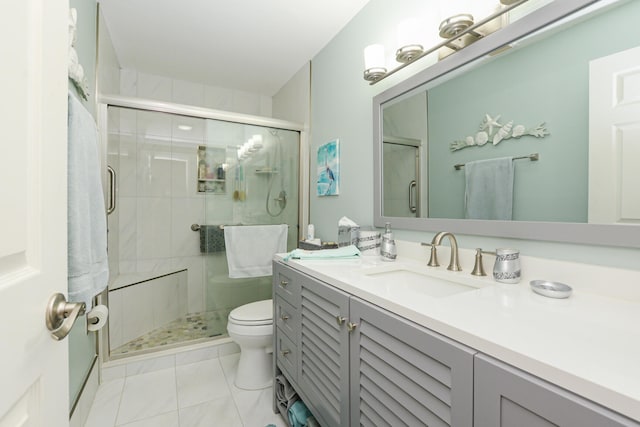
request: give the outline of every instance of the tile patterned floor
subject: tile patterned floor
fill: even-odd
[[[235,353],[217,358],[207,359],[181,365],[174,358],[166,359],[175,362],[163,363],[161,359],[147,364],[142,363],[138,369],[128,376],[107,381],[100,385],[85,427],[211,427],[215,426],[236,427],[263,427],[269,424],[274,424],[278,427],[286,427],[285,421],[278,415],[274,414],[271,408],[272,396],[272,388],[255,391],[242,390],[235,387],[234,380],[240,353]]]
[[[176,344],[219,336],[226,334],[226,328],[227,320],[230,310],[215,311],[190,314],[182,318],[178,319],[133,340],[111,351],[111,355],[133,354],[143,351],[170,346]]]

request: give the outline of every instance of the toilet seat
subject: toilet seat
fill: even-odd
[[[232,310],[229,315],[228,321],[233,324],[251,326],[268,325],[273,323],[273,303],[271,298],[267,300],[259,301],[247,304]]]

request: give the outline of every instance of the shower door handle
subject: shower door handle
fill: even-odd
[[[111,166],[107,166],[107,170],[109,177],[109,201],[107,211],[107,215],[109,215],[115,211],[116,207],[116,179],[117,179],[115,170]]]
[[[417,184],[416,180],[412,180],[409,185],[409,208],[410,212],[414,213],[417,211],[417,207],[415,201],[415,196],[414,198],[415,191]]]

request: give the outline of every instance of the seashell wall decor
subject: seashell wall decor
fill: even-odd
[[[517,139],[523,136],[532,136],[538,138],[543,138],[550,134],[546,127],[544,122],[533,128],[527,128],[521,124],[514,125],[514,120],[510,121],[505,124],[500,123],[501,114],[493,118],[487,113],[481,124],[478,132],[473,136],[467,136],[463,139],[454,141],[450,145],[451,152],[474,146],[482,146],[491,141],[494,146],[504,140],[515,138]]]

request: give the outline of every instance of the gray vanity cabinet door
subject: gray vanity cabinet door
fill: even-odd
[[[552,426],[571,427],[599,427],[640,426],[640,424],[563,389],[488,356],[479,354],[475,357],[475,379],[474,383],[475,393],[475,427],[548,427]]]
[[[323,426],[348,426],[349,410],[348,390],[349,384],[348,367],[348,336],[346,324],[348,317],[349,295],[332,287],[317,281],[307,276],[301,276],[301,328],[298,367],[298,382],[303,399]]]
[[[475,351],[451,340],[354,297],[350,306],[350,321],[358,324],[350,336],[351,400],[351,426],[438,426],[471,427],[473,420],[473,356]]]

